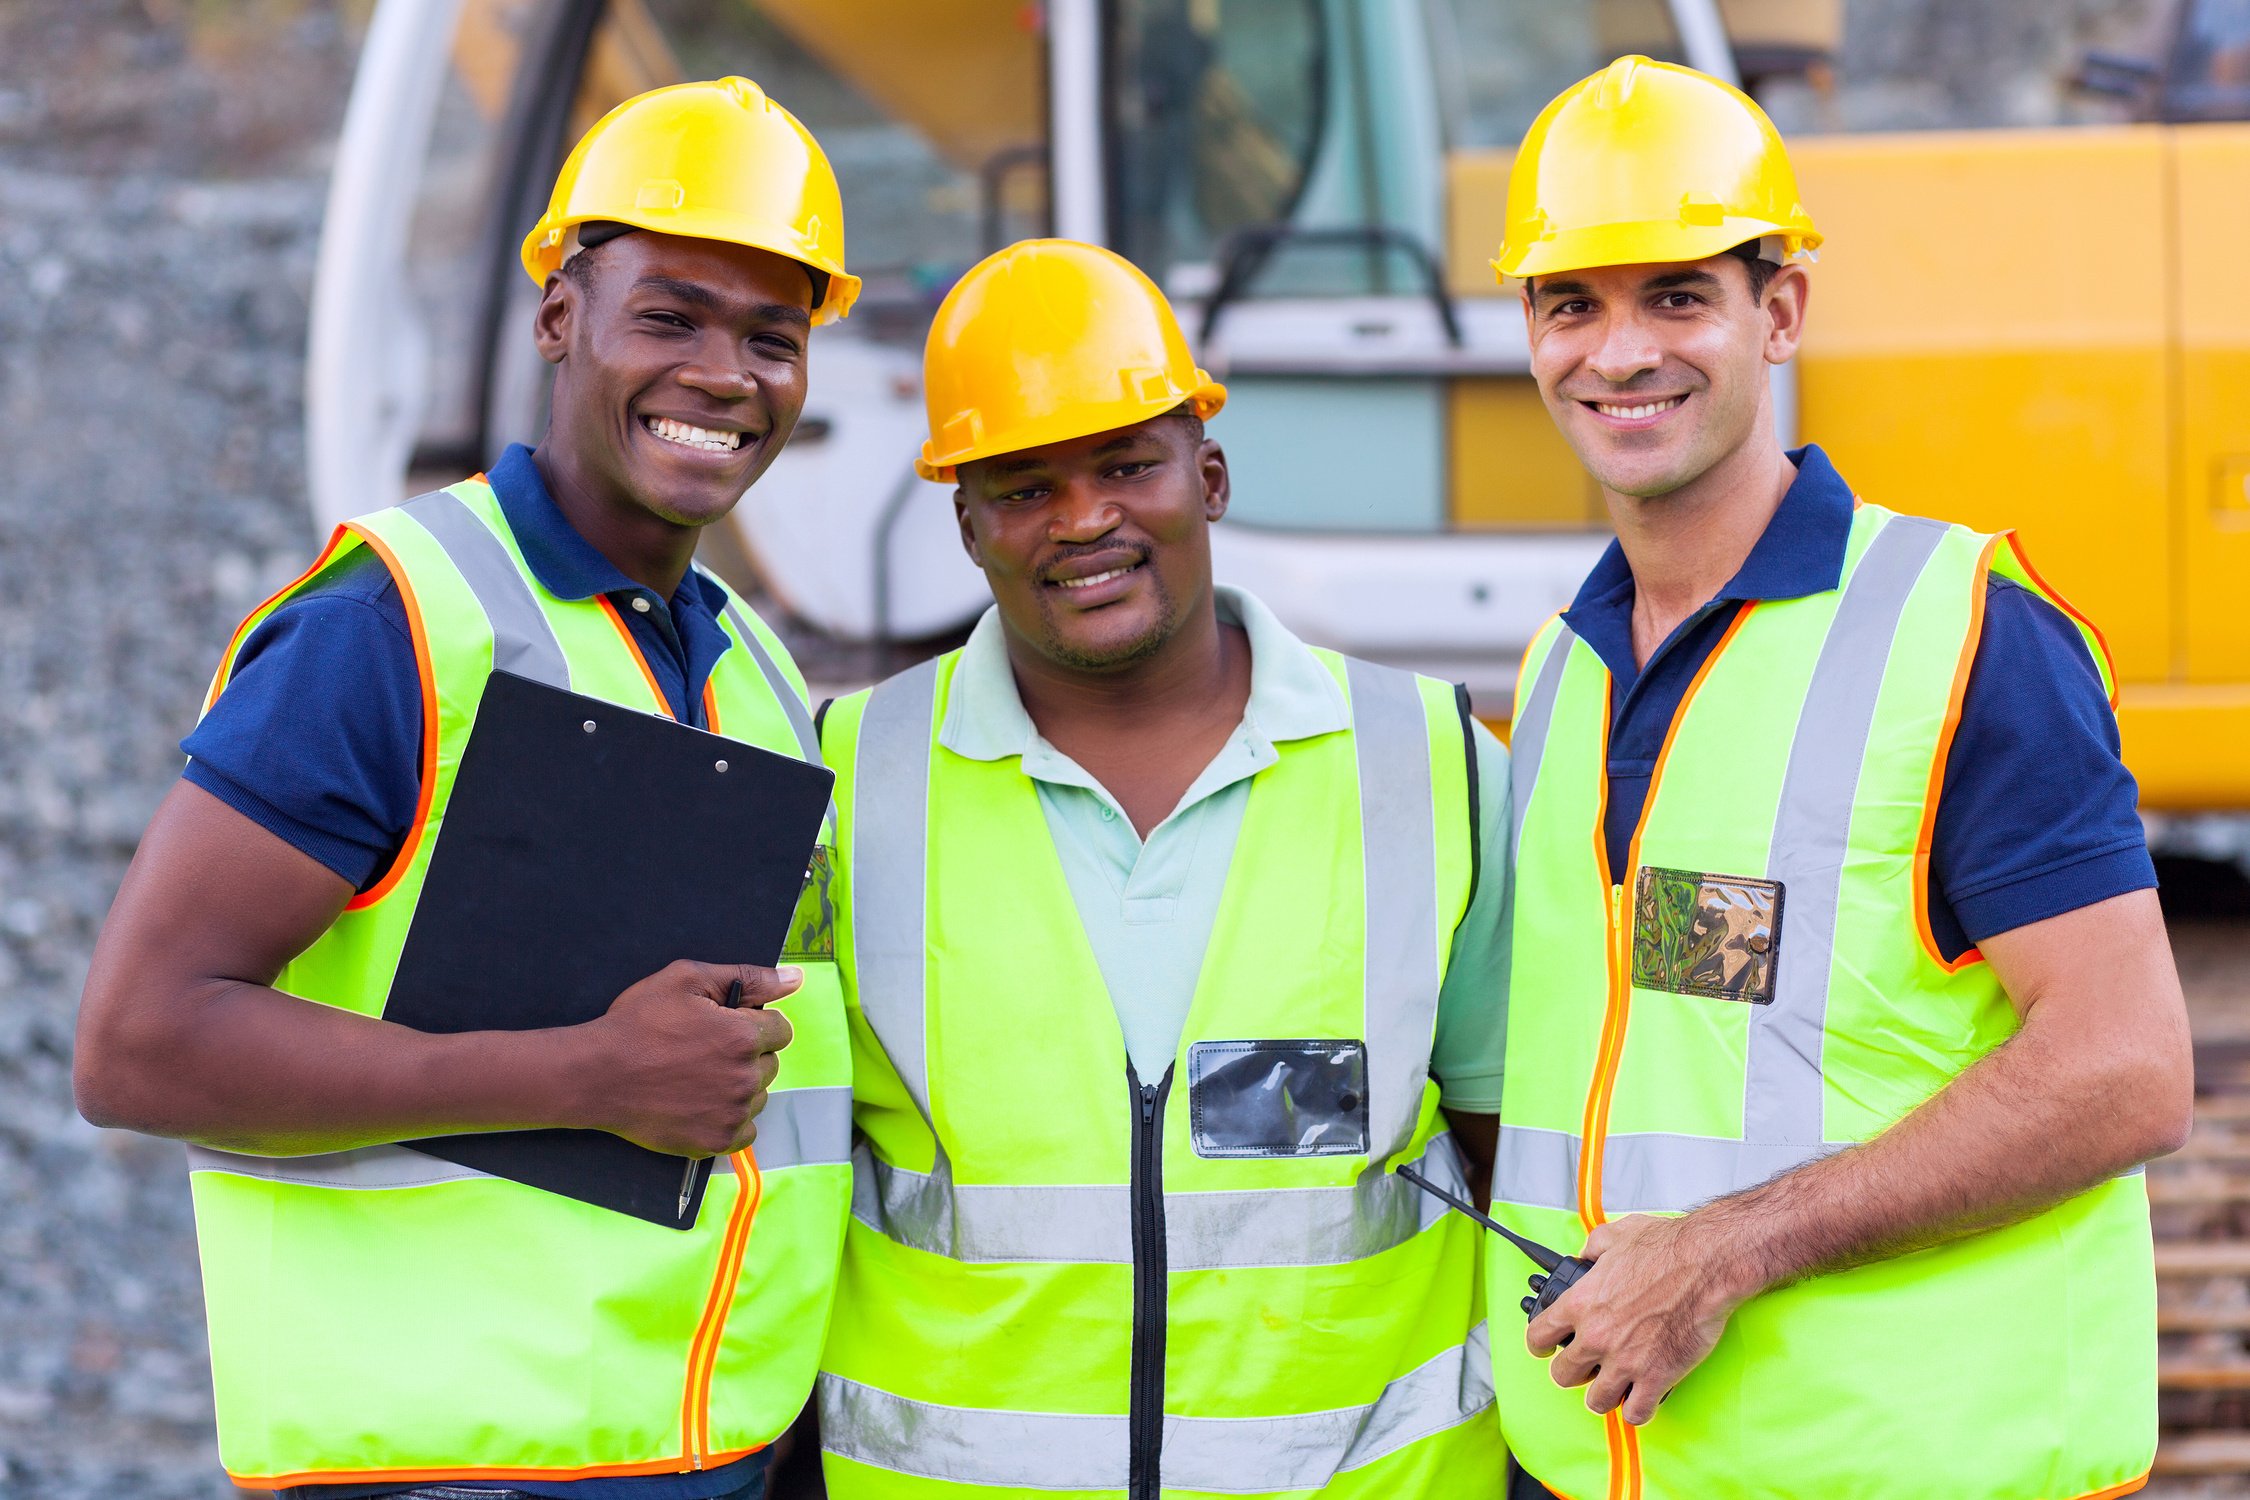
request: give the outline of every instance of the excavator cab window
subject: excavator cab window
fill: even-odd
[[[1325,86],[1331,46],[1319,0],[1122,0],[1115,8],[1109,59],[1115,86],[1109,136],[1111,215],[1119,251],[1156,275],[1184,263],[1209,262],[1221,237],[1249,226],[1288,221],[1303,191],[1327,118]]]
[[[2250,120],[2250,0],[2185,0],[2166,75],[2163,106],[2165,118],[2178,122]]]
[[[1520,140],[1540,110],[1563,89],[1630,52],[1667,61],[1686,62],[1670,6],[1661,0],[1597,0],[1591,4],[1554,5],[1550,0],[1429,0],[1433,60],[1447,110],[1448,144],[1457,148],[1511,147]]]

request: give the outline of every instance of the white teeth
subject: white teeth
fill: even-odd
[[[1124,575],[1133,570],[1131,566],[1108,570],[1082,579],[1057,580],[1058,586],[1069,589],[1083,589]]]
[[[731,452],[739,447],[744,436],[741,432],[712,431],[668,418],[647,418],[645,424],[653,434],[672,442],[713,452]]]
[[[1630,406],[1602,403],[1594,403],[1599,411],[1614,418],[1631,419],[1652,416],[1677,406],[1684,400],[1684,396],[1671,398],[1655,403]]]

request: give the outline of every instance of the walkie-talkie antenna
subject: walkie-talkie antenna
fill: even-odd
[[[1466,1201],[1434,1183],[1410,1167],[1402,1166],[1396,1169],[1399,1175],[1466,1215],[1484,1227],[1497,1233],[1521,1250],[1543,1270],[1552,1271],[1566,1258],[1557,1252],[1510,1230]]]

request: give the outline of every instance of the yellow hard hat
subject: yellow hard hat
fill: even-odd
[[[747,78],[729,78],[666,86],[629,99],[598,120],[575,146],[558,175],[548,208],[522,246],[522,264],[541,285],[563,261],[568,230],[591,221],[616,222],[655,232],[745,245],[797,260],[825,278],[812,316],[816,324],[846,315],[861,284],[844,270],[844,222],[837,180],[820,146],[802,124]]]
[[[1512,167],[1507,197],[1505,241],[1493,266],[1502,279],[1605,266],[1695,261],[1770,235],[1781,239],[1783,256],[1814,252],[1823,240],[1798,196],[1796,179],[1779,133],[1759,106],[1743,92],[1702,72],[1633,55],[1572,86],[1550,103],[1530,127]]]
[[[978,262],[949,292],[937,311],[926,345],[924,379],[930,434],[915,468],[926,479],[951,482],[957,464],[1132,425],[1187,403],[1201,419],[1215,415],[1225,403],[1225,388],[1197,366],[1165,295],[1137,267],[1107,249],[1066,239],[1021,241]]]

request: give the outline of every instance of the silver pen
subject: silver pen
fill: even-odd
[[[683,1174],[675,1217],[685,1220],[697,1183],[699,1170],[705,1166],[707,1159],[691,1158],[687,1161]],[[738,978],[731,982],[723,1004],[730,1010],[739,1008],[743,995],[742,981]]]

